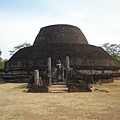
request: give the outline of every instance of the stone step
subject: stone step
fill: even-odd
[[[53,85],[66,85],[66,82],[55,82],[53,83],[51,84]]]
[[[68,87],[67,89],[66,85],[51,85],[53,86],[49,87],[49,92],[52,93],[63,93],[68,92]]]
[[[64,91],[60,91],[56,90],[58,91],[49,91],[49,93],[67,93],[68,91],[69,90]]]

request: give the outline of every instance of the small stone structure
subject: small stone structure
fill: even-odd
[[[85,81],[82,76],[76,76],[72,75],[71,77],[70,74],[67,82],[68,90],[70,92],[92,92],[92,90],[90,88],[90,83],[91,85],[90,78],[86,77],[88,78],[85,78]]]
[[[34,85],[30,88],[29,88],[27,92],[38,93],[45,93],[49,92],[49,88],[46,86],[38,86]]]
[[[29,88],[28,91],[29,92],[37,92],[38,94],[38,92],[42,93],[45,92],[49,92],[49,88],[48,88],[47,84],[45,85],[42,80],[40,76],[39,75],[39,70],[35,70],[34,73],[34,79],[32,76],[32,78],[28,84],[27,88]]]
[[[6,83],[4,79],[2,78],[0,78],[0,84],[5,84]]]
[[[79,83],[73,83],[69,84],[68,88],[68,92],[92,92],[92,91],[83,81]]]

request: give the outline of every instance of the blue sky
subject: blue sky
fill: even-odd
[[[100,46],[105,43],[113,43],[120,44],[120,0],[0,0],[0,48],[2,51],[2,58],[7,59],[11,58],[8,51],[13,49],[14,46],[18,45],[27,41],[27,42],[32,44],[41,27],[54,24],[70,24],[79,27],[85,35],[89,43],[93,45]]]

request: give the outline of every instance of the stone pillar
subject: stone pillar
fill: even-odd
[[[22,67],[22,63],[23,62],[19,61],[18,60],[17,65],[19,68]]]
[[[66,59],[66,68],[70,69],[69,68],[69,56],[67,56]]]
[[[35,70],[34,73],[34,78],[36,87],[37,86],[39,86],[39,82],[40,84],[39,79],[39,70]]]
[[[69,56],[67,56],[66,59],[66,81],[68,87],[68,81],[69,69]]]
[[[51,82],[52,78],[51,73],[51,57],[49,57],[48,60],[48,74],[49,82],[49,86],[51,86]]]
[[[64,82],[65,81],[64,78],[64,66],[62,66],[62,81]]]

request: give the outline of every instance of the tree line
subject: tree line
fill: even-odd
[[[112,57],[118,61],[118,62],[120,66],[120,44],[116,44],[104,43],[106,44],[102,44],[102,46],[108,54],[112,56]]]
[[[1,55],[2,53],[1,48],[0,51],[0,69],[3,69],[4,67],[4,63],[8,60],[6,59],[2,59]]]

